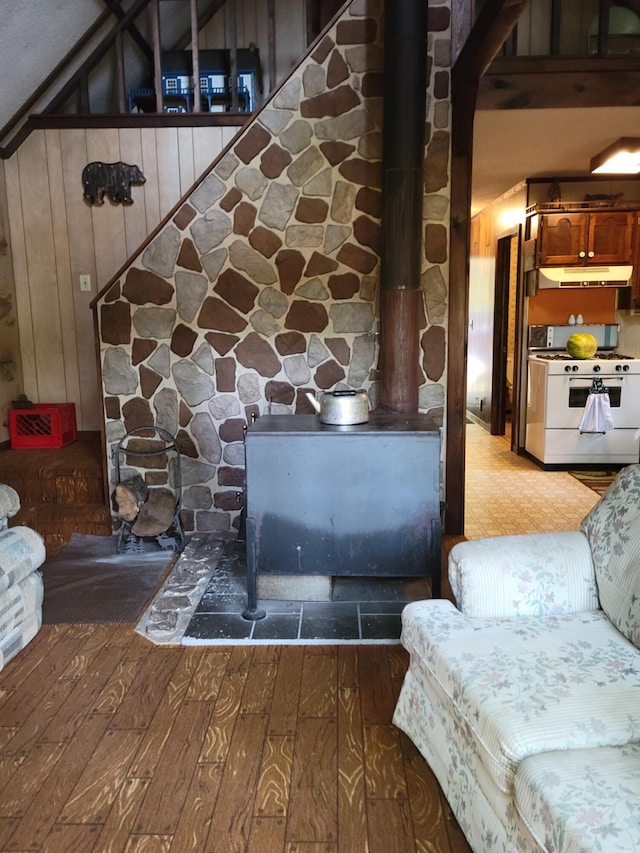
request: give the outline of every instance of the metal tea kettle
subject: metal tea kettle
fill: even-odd
[[[339,390],[331,392],[324,392],[319,402],[312,393],[307,392],[306,396],[320,417],[322,423],[333,425],[350,425],[368,422],[370,405],[367,392],[363,390]]]

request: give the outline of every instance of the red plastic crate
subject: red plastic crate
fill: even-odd
[[[30,409],[9,409],[9,425],[11,445],[12,449],[41,448],[57,448],[76,440],[77,434],[75,411],[75,403],[56,403],[52,404],[36,404]]]

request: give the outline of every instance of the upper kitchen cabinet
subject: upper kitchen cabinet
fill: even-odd
[[[550,266],[630,264],[632,261],[633,238],[635,215],[633,211],[614,210],[592,212],[561,212],[540,214],[538,226],[538,265],[542,267]]]

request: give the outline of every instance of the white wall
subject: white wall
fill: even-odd
[[[104,4],[99,0],[0,0],[0,65],[2,72],[2,85],[0,89],[0,128],[4,126],[29,96],[46,78],[59,61],[104,10]]]

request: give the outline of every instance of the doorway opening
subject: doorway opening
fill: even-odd
[[[514,404],[516,339],[519,244],[519,233],[514,233],[498,239],[497,244],[494,304],[492,378],[490,430],[491,434],[504,435],[512,430],[515,408]]]

